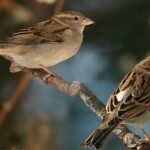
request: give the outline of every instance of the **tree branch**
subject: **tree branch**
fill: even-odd
[[[46,84],[51,86],[57,89],[58,90],[70,95],[71,96],[80,96],[81,98],[90,109],[95,113],[103,120],[106,118],[107,114],[105,110],[105,106],[84,84],[76,81],[71,82],[67,82],[65,81],[61,78],[57,76],[49,76],[48,73],[40,69],[32,69],[24,68],[21,70],[27,73],[31,73],[34,76],[40,79]],[[119,125],[114,131],[114,133],[118,135],[118,136],[124,143],[129,149],[136,150],[149,150],[150,148],[150,144],[146,143],[147,144],[141,143],[139,141],[140,137],[133,133],[126,127],[122,125]]]
[[[9,113],[13,108],[19,99],[19,98],[22,94],[26,88],[30,80],[30,76],[29,76],[26,74],[24,74],[21,78],[15,90],[8,100],[5,101],[2,105],[2,107],[0,111],[0,127],[2,126],[5,120],[5,119]]]

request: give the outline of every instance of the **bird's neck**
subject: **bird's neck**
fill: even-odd
[[[79,28],[79,32],[82,33],[83,33],[85,26],[80,26]]]
[[[146,73],[150,73],[150,56],[149,56],[143,60],[134,67],[134,70],[138,70]]]

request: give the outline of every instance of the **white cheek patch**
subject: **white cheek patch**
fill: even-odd
[[[126,93],[126,89],[125,91],[122,91],[117,94],[116,97],[119,102],[122,101]]]

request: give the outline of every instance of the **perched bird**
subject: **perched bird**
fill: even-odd
[[[5,41],[4,42],[0,44],[0,55],[6,56],[12,59],[14,63],[13,64],[14,66],[18,66],[30,68],[40,68],[50,73],[52,72],[46,67],[51,66],[52,66],[71,57],[76,54],[82,42],[83,36],[83,31],[86,25],[89,25],[95,23],[91,19],[87,18],[82,14],[78,12],[72,11],[66,11],[59,14],[53,16],[48,19],[48,20],[40,22],[26,29],[19,30],[21,31],[16,33],[15,33]]]
[[[98,129],[89,136],[81,145],[82,146],[86,146],[95,147],[96,149],[100,149],[106,139],[111,132],[112,131],[120,124],[127,124],[134,125],[142,130],[144,134],[146,137],[146,139],[142,139],[141,142],[150,142],[150,138],[143,128],[143,125],[149,121],[150,121],[150,56],[149,56],[135,66],[132,71],[127,74],[123,79],[109,99],[106,106],[106,110],[108,114],[107,118],[103,122],[98,128]]]

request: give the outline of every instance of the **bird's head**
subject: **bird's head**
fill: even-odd
[[[84,16],[82,13],[74,11],[64,11],[66,12],[61,12],[61,13],[54,16],[57,20],[58,19],[63,22],[67,25],[68,25],[73,28],[79,30],[81,32],[83,32],[85,26],[90,25],[94,23],[94,21]]]

